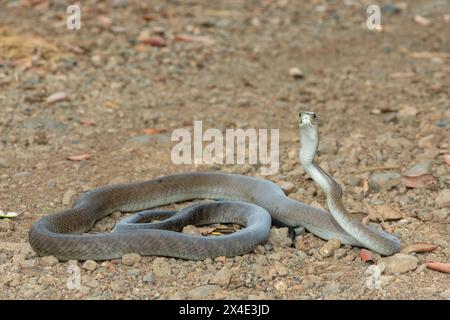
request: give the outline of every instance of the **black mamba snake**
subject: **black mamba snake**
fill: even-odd
[[[363,224],[349,215],[342,203],[342,189],[332,177],[318,166],[314,160],[318,145],[318,135],[315,123],[316,115],[311,112],[303,112],[298,115],[301,135],[300,161],[305,170],[325,192],[330,213],[288,198],[277,184],[263,179],[227,173],[188,173],[171,175],[143,182],[101,187],[82,194],[76,201],[73,207],[54,214],[45,216],[36,222],[29,231],[29,238],[32,248],[41,256],[52,255],[61,260],[104,260],[118,258],[128,253],[176,257],[186,259],[199,260],[221,256],[237,256],[251,251],[258,245],[268,240],[272,220],[287,226],[302,226],[312,233],[324,239],[337,238],[344,244],[364,247],[384,255],[392,255],[400,251],[400,241],[392,235]],[[116,211],[133,212],[192,199],[212,199],[221,201],[198,204],[182,209],[178,213],[143,211],[118,223],[112,233],[82,234],[90,230],[98,220]],[[205,237],[178,232],[187,224],[201,225],[219,223],[237,223],[246,227],[236,233],[216,237]],[[164,219],[159,222],[149,223],[154,218]]]

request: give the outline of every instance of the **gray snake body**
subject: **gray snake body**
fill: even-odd
[[[325,211],[288,198],[279,186],[270,181],[258,178],[226,173],[188,173],[171,175],[143,182],[102,187],[88,192],[79,197],[72,208],[42,218],[33,225],[29,232],[30,245],[41,256],[52,255],[61,260],[102,260],[119,258],[125,254],[134,252],[144,255],[156,255],[198,260],[220,256],[230,256],[241,255],[254,249],[257,245],[265,242],[269,235],[271,218],[284,225],[293,227],[302,226],[314,234],[325,239],[337,238],[344,244],[366,247],[384,255],[392,255],[400,250],[400,242],[390,234],[364,225],[350,216],[346,211],[341,202],[342,191],[337,183],[313,161],[318,142],[317,131],[313,124],[312,113],[301,113],[300,126],[302,130],[302,148],[300,152],[300,159],[304,168],[326,193],[331,214]],[[192,199],[210,199],[223,201],[197,205],[183,209],[177,214],[159,214],[164,218],[171,218],[155,223],[138,223],[147,221],[158,213],[143,213],[117,226],[113,232],[87,235],[81,234],[91,229],[96,221],[116,211],[133,212]],[[205,237],[178,233],[185,224],[209,224],[218,222],[227,223],[238,223],[247,227],[235,233],[218,237]]]

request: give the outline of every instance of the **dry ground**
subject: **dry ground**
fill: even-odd
[[[383,31],[370,31],[365,27],[367,5],[380,1],[206,1],[82,1],[82,29],[66,30],[66,4],[62,1],[2,1],[0,10],[0,210],[20,212],[16,219],[0,221],[0,299],[122,298],[165,299],[169,298],[306,299],[445,299],[450,297],[449,275],[425,268],[426,261],[449,262],[450,244],[448,191],[450,178],[444,155],[449,153],[450,103],[450,4],[446,1],[406,1],[398,6],[400,12],[391,14],[387,6],[382,14]],[[359,249],[343,247],[335,256],[324,257],[318,252],[325,242],[310,235],[299,236],[291,246],[282,239],[241,257],[196,262],[146,256],[131,267],[115,260],[81,268],[81,289],[69,290],[66,285],[69,264],[38,257],[27,247],[27,233],[32,223],[41,217],[69,206],[77,193],[102,185],[148,179],[175,172],[216,169],[257,176],[259,171],[252,165],[218,166],[174,165],[170,159],[170,133],[177,128],[191,129],[194,120],[203,120],[204,128],[280,128],[280,172],[270,179],[291,182],[296,188],[290,197],[307,203],[318,202],[325,206],[324,195],[302,171],[296,158],[298,129],[295,116],[299,109],[315,110],[321,119],[320,135],[323,143],[318,160],[344,186],[345,202],[350,211],[367,213],[367,207],[388,204],[397,208],[404,214],[404,219],[382,223],[383,228],[398,235],[404,246],[417,242],[428,242],[438,247],[431,252],[408,254],[418,259],[409,271],[382,275],[382,289],[369,290],[366,285],[368,263],[361,261]],[[411,189],[395,178],[420,162],[429,171],[433,184]],[[382,173],[390,173],[387,184],[377,188],[372,180]],[[120,214],[99,223],[96,230],[108,230]],[[92,154],[91,160],[76,162],[67,160],[68,155]],[[57,91],[67,93],[66,99],[50,103],[46,99]],[[144,136],[144,128],[165,129],[164,133]],[[288,72],[294,66],[303,72],[303,79],[296,79]],[[426,17],[431,23],[427,27],[413,20],[415,15]],[[95,119],[95,125],[83,125],[84,119]],[[166,46],[154,46],[160,42],[154,35],[161,36]],[[364,181],[369,181],[369,191],[364,193]],[[284,231],[274,228],[274,235]],[[81,267],[83,262],[70,262]]]

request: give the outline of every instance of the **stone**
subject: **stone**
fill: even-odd
[[[413,122],[416,117],[417,113],[418,115],[418,111],[415,107],[409,106],[404,106],[400,108],[400,109],[397,113],[397,117],[399,120],[400,121],[406,123],[406,124],[411,123]]]
[[[438,207],[450,206],[450,189],[443,189],[445,190],[441,190],[435,199],[435,202]]]
[[[59,261],[56,257],[52,256],[46,256],[42,258],[41,259],[41,264],[44,266],[52,266],[56,265]]]
[[[266,281],[270,281],[276,276],[276,272],[274,269],[270,269],[262,265],[258,264],[253,266],[253,269],[256,276],[261,278],[265,280]]]
[[[141,257],[139,254],[135,253],[129,253],[131,254],[126,254],[123,256],[122,257],[122,264],[129,266],[132,266],[136,264],[141,261]]]
[[[300,69],[296,67],[291,67],[289,71],[289,75],[295,79],[300,79],[304,78],[304,74],[303,73]]]
[[[0,157],[0,169],[3,168],[8,168],[9,166],[8,162],[4,159],[1,159]]]
[[[122,280],[118,280],[111,283],[111,290],[118,293],[122,293],[126,291],[130,287],[129,283],[126,282]]]
[[[400,184],[401,180],[401,175],[397,173],[374,173],[369,179],[369,186],[378,191],[385,191],[390,189]]]
[[[170,276],[172,272],[171,267],[169,263],[166,258],[158,257],[153,262],[153,273],[155,277],[160,277],[158,278],[166,277]]]
[[[340,293],[341,291],[341,287],[338,283],[334,282],[332,282],[323,287],[322,291],[323,295],[327,296],[331,295],[335,295]]]
[[[251,100],[247,98],[240,98],[237,100],[237,104],[238,106],[243,108],[248,107],[251,105]]]
[[[440,296],[445,299],[450,300],[450,288],[440,293]]]
[[[399,253],[392,256],[383,258],[381,260],[385,265],[385,274],[400,273],[404,273],[416,269],[419,261],[415,256],[410,255],[402,253]]]
[[[216,257],[214,260],[214,261],[219,262],[224,262],[226,261],[226,257],[224,256],[218,256],[220,257]],[[259,247],[258,245],[257,249]],[[256,249],[255,250],[256,252]]]
[[[150,273],[145,274],[143,278],[143,281],[149,284],[152,284],[154,282],[154,278],[153,273],[149,272]]]
[[[191,225],[186,225],[188,226],[184,226],[182,230],[182,233],[184,233],[192,235],[202,235],[201,232],[201,230],[195,226]]]
[[[275,290],[281,292],[283,292],[287,290],[287,286],[285,282],[281,281],[277,281],[274,285]]]
[[[87,287],[92,288],[96,288],[101,284],[96,280],[94,279],[89,277],[89,278],[83,280],[82,283],[84,283]]]
[[[226,267],[223,268],[214,274],[210,281],[210,284],[225,286],[225,287],[229,285],[231,278],[233,274],[233,271]]]
[[[193,289],[188,291],[186,295],[188,299],[200,299],[205,298],[214,294],[219,291],[220,291],[221,287],[217,285],[205,285]]]
[[[133,268],[131,269],[126,273],[130,276],[136,276],[140,275],[141,271],[140,270],[136,268]]]
[[[387,4],[383,4],[381,8],[382,13],[384,13],[388,15],[391,15],[398,14],[402,11],[400,7],[395,4],[391,3],[385,3]]]
[[[433,218],[439,221],[443,221],[447,219],[448,218],[450,214],[450,210],[446,208],[441,208],[441,209],[433,211],[432,214]]]
[[[416,177],[427,174],[431,174],[432,172],[432,166],[430,162],[428,161],[422,161],[408,168],[406,172],[405,171],[404,176],[412,177]]]
[[[287,275],[288,274],[288,270],[285,265],[277,261],[274,263],[274,267],[278,275],[283,276]]]
[[[289,235],[289,231],[287,227],[279,228],[273,227],[270,232],[270,234],[268,242],[270,242],[273,246],[274,247],[290,247],[292,243],[292,240]]]
[[[69,206],[72,202],[72,200],[77,193],[75,190],[71,189],[70,189],[66,191],[63,196],[62,203],[65,206]]]
[[[450,123],[450,121],[447,119],[440,119],[435,122],[435,123],[437,127],[442,128],[443,128],[449,125]]]
[[[33,173],[29,172],[23,171],[25,172],[19,172],[14,174],[13,177],[16,178],[22,178],[31,176],[32,174]]]
[[[421,148],[426,149],[430,149],[434,147],[437,147],[439,140],[437,136],[432,134],[432,135],[425,136],[418,140],[418,146]]]
[[[341,244],[340,240],[336,239],[331,239],[325,243],[319,250],[319,254],[323,257],[327,257],[331,256],[339,249]]]
[[[166,134],[162,134],[146,135],[142,135],[133,137],[129,139],[129,143],[142,145],[153,144],[170,144],[170,136]]]
[[[88,260],[83,263],[82,268],[89,271],[93,271],[96,270],[97,266],[97,263],[95,261],[91,260]]]
[[[255,253],[261,255],[265,253],[265,249],[262,245],[258,245],[254,250]],[[214,260],[217,261],[217,258]]]
[[[337,249],[334,253],[333,258],[337,260],[342,258],[346,255],[348,250],[344,248],[341,248]]]
[[[37,262],[33,259],[27,259],[29,260],[24,260],[20,261],[20,266],[23,268],[27,269],[35,267],[36,263]]]

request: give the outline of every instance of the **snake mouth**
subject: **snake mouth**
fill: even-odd
[[[298,114],[298,122],[300,127],[306,127],[314,125],[317,118],[316,114],[313,112],[307,111],[303,111]]]

